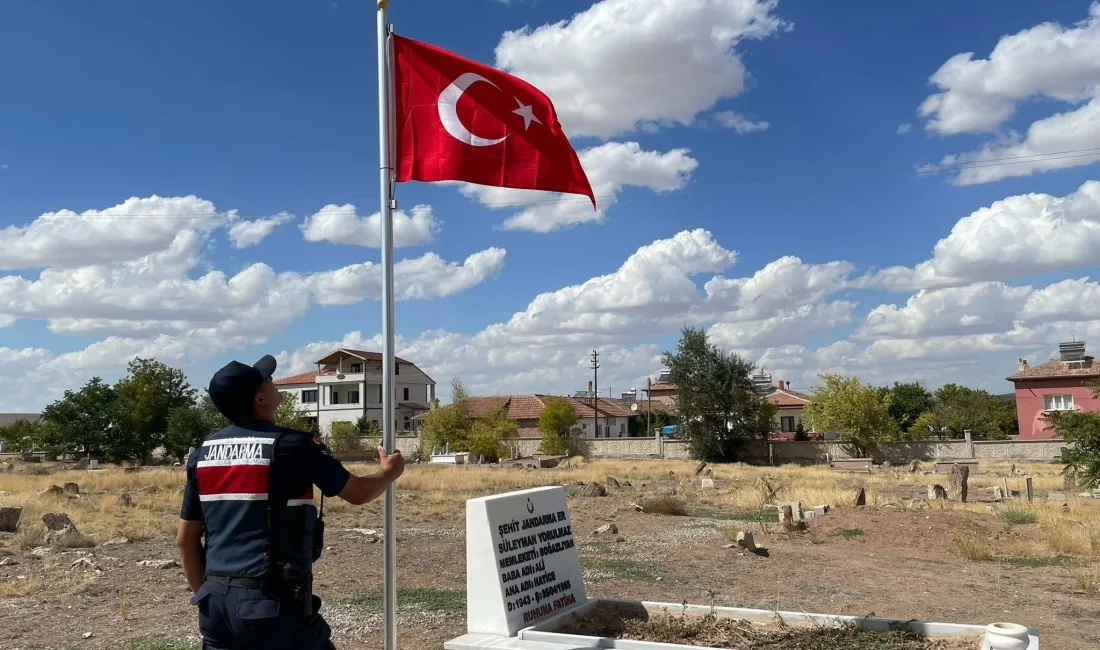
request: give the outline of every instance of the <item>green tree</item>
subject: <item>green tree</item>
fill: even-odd
[[[910,439],[916,440],[930,438],[934,437],[939,439],[943,439],[947,436],[946,419],[940,410],[933,408],[920,414],[912,424],[906,435]]]
[[[297,396],[292,393],[284,393],[282,401],[276,411],[275,416],[275,421],[277,425],[303,431],[313,431],[314,427],[307,419],[310,415],[308,411],[299,408]]]
[[[935,391],[933,409],[944,422],[948,435],[953,438],[962,438],[968,429],[974,438],[1003,439],[1018,429],[1015,422],[1015,407],[983,390],[976,390],[950,383]]]
[[[217,409],[209,395],[204,394],[198,403],[198,408],[202,411],[204,416],[211,425],[214,432],[215,432],[230,426],[231,422]]]
[[[877,444],[895,439],[897,434],[897,425],[888,412],[875,387],[861,384],[857,378],[847,378],[831,374],[822,374],[824,385],[814,389],[811,404],[806,407],[806,417],[817,430],[824,432],[835,431],[841,439],[851,447],[857,456],[866,457]]]
[[[517,437],[519,428],[517,422],[508,417],[507,409],[501,408],[483,417],[477,418],[471,425],[465,450],[474,455],[480,455],[490,462],[495,462],[499,460],[502,449],[502,442]]]
[[[455,451],[465,450],[468,446],[468,440],[471,426],[468,390],[460,379],[456,377],[452,381],[452,404],[435,408],[423,416],[420,426],[423,448],[429,451],[433,449],[441,449],[450,444],[451,449]]]
[[[776,420],[779,410],[778,406],[772,403],[766,399],[762,399],[759,404],[759,409],[757,419],[757,428],[756,432],[766,441],[776,429]]]
[[[647,415],[643,413],[633,415],[628,422],[628,430],[630,436],[643,436],[648,437],[653,436],[653,430],[669,425],[673,419],[670,413],[662,409],[655,407],[650,414],[647,422]]]
[[[738,460],[745,445],[760,427],[759,413],[765,399],[754,391],[751,376],[753,364],[735,354],[728,355],[708,342],[705,330],[687,327],[683,331],[675,353],[666,351],[664,355],[664,363],[669,370],[671,383],[677,386],[677,405],[680,421],[680,430],[689,440],[692,456],[698,460],[727,462]]]
[[[1080,410],[1071,411],[1054,411],[1046,414],[1046,420],[1050,423],[1050,427],[1066,441],[1067,447],[1063,450],[1061,460],[1065,465],[1063,472],[1077,475],[1078,487],[1085,489],[1094,489],[1100,486],[1100,413]],[[1092,388],[1094,397],[1100,398],[1100,384],[1094,384]]]
[[[359,432],[360,436],[373,439],[377,439],[381,438],[382,434],[381,428],[378,422],[370,419],[369,422],[365,416],[361,416],[356,420],[355,427]]]
[[[0,427],[0,440],[4,441],[8,449],[13,452],[32,451],[42,443],[43,427],[41,423],[24,420],[17,420],[5,427]]]
[[[549,397],[544,400],[544,407],[539,419],[539,429],[542,435],[539,449],[541,453],[559,455],[569,453],[572,434],[572,428],[578,423],[578,417],[575,410],[569,401],[560,397]]]
[[[169,415],[164,442],[164,446],[168,455],[182,462],[186,457],[189,449],[200,446],[205,439],[220,428],[217,420],[211,418],[205,410],[197,405],[173,408]]]
[[[197,391],[189,385],[183,372],[153,359],[137,358],[128,363],[128,374],[116,383],[115,391],[123,409],[129,414],[131,430],[139,450],[137,457],[145,457],[154,449],[163,444],[170,412],[174,409],[194,405]]]
[[[801,419],[799,419],[796,425],[793,439],[796,441],[806,441],[810,440],[810,436],[806,432]]]
[[[42,413],[45,424],[42,437],[44,446],[51,452],[61,454],[83,454],[93,456],[105,455],[113,460],[126,460],[144,457],[147,452],[144,442],[132,431],[133,420],[124,403],[119,398],[114,389],[95,376],[78,391],[67,390],[61,399],[47,406]]]
[[[895,381],[893,386],[886,390],[883,400],[887,407],[887,411],[894,420],[900,432],[908,432],[914,423],[921,414],[931,409],[932,405],[932,395],[918,382],[900,383]]]

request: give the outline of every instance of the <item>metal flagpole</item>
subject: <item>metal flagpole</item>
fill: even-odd
[[[377,0],[378,97],[379,125],[380,203],[383,228],[382,263],[383,270],[382,299],[383,366],[382,370],[383,404],[383,447],[387,453],[395,452],[395,414],[394,410],[395,388],[394,384],[395,370],[393,223],[392,171],[390,157],[391,132],[390,125],[390,93],[388,0]],[[396,608],[395,487],[391,484],[385,491],[383,505],[383,586],[384,650],[397,650],[396,620]]]

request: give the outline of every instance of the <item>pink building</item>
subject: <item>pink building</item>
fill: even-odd
[[[1100,364],[1093,357],[1085,356],[1085,342],[1059,344],[1059,358],[1031,368],[1026,360],[1020,358],[1017,372],[1006,379],[1014,383],[1017,413],[1021,440],[1049,439],[1058,437],[1053,431],[1046,429],[1049,425],[1043,418],[1047,412],[1059,410],[1075,410],[1100,411],[1100,400],[1093,396],[1092,386],[1100,377]]]

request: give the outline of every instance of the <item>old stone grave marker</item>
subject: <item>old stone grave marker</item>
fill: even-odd
[[[950,498],[957,499],[962,502],[967,502],[969,467],[961,464],[957,464],[951,467],[950,482]]]
[[[508,637],[563,610],[586,602],[584,584],[564,489],[558,485],[518,491],[468,500],[466,513],[467,601],[468,632]]]
[[[708,489],[715,489],[715,483],[713,478],[705,477],[700,480],[701,484],[701,488]]]

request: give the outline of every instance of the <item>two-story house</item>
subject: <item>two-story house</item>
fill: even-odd
[[[1100,365],[1095,358],[1085,355],[1085,342],[1070,342],[1059,344],[1059,357],[1033,367],[1024,359],[1018,359],[1018,372],[1006,378],[1015,386],[1015,398],[1021,440],[1049,439],[1059,437],[1051,428],[1046,418],[1051,411],[1074,410],[1100,411],[1100,401],[1093,394],[1092,387],[1100,378]]]
[[[279,379],[274,382],[281,392],[294,394],[301,410],[305,412],[311,424],[319,426],[319,431],[328,435],[334,422],[354,423],[361,417],[382,425],[382,357],[380,353],[349,349],[338,349],[316,361],[317,370]],[[395,358],[395,426],[397,432],[412,431],[412,418],[428,410],[435,397],[435,381],[410,361],[400,358]]]

